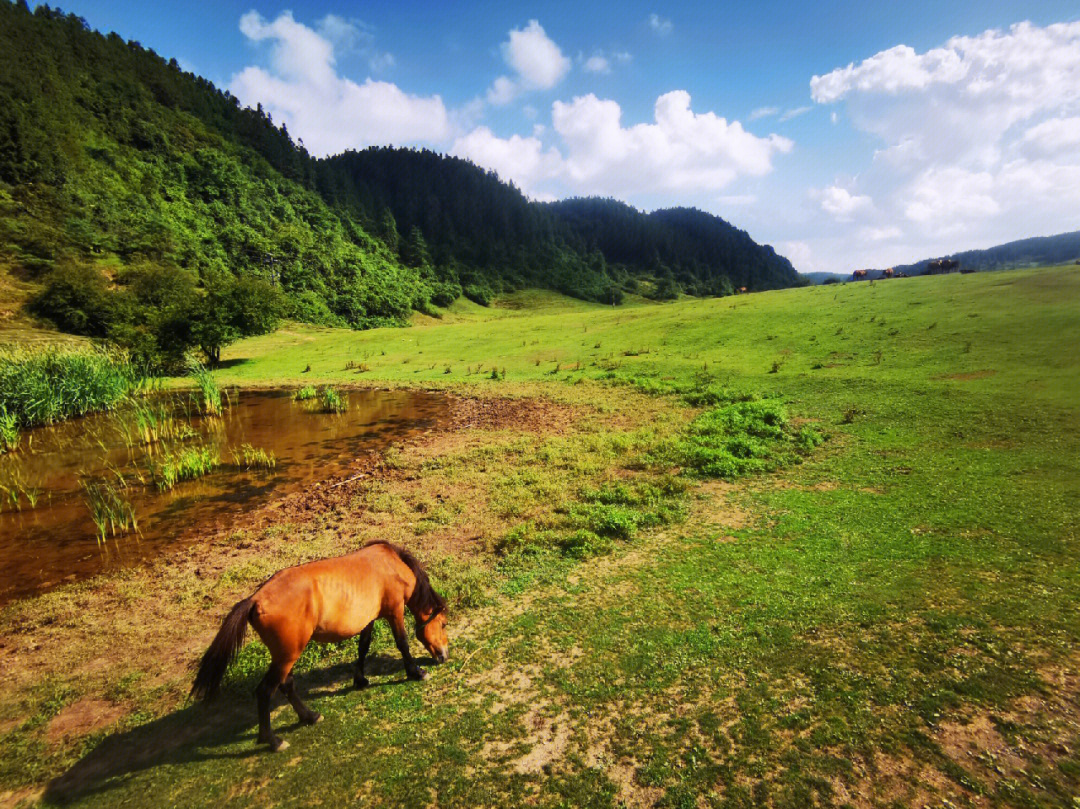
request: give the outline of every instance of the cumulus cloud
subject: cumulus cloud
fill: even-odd
[[[607,74],[611,72],[611,66],[609,60],[601,54],[596,54],[586,59],[583,65],[584,69],[589,72],[600,73]]]
[[[367,145],[389,143],[440,142],[451,136],[450,118],[442,100],[438,95],[425,97],[408,94],[394,84],[369,78],[361,84],[340,76],[335,68],[335,41],[347,47],[347,37],[358,35],[359,29],[336,17],[323,18],[318,31],[295,20],[288,10],[270,22],[253,10],[240,18],[240,31],[254,43],[271,42],[270,70],[251,65],[233,76],[228,89],[245,105],[261,104],[276,120],[285,122],[293,135],[301,137],[312,154],[326,155]]]
[[[562,148],[544,151],[538,138],[499,138],[484,128],[456,141],[452,152],[494,169],[528,191],[538,191],[545,181],[553,181],[575,193],[627,196],[642,193],[720,191],[741,176],[763,176],[772,170],[774,156],[791,151],[792,141],[775,134],[762,138],[746,131],[738,121],[730,122],[712,112],[694,113],[688,92],[674,91],[658,97],[654,107],[654,122],[623,126],[621,107],[614,101],[587,94],[569,102],[555,101],[552,107],[552,126]]]
[[[842,187],[833,185],[816,193],[823,210],[839,221],[849,221],[859,214],[868,211],[873,208],[873,201],[869,196],[854,194]]]
[[[673,31],[673,24],[670,19],[662,18],[658,13],[651,13],[648,19],[648,23],[651,30],[660,36],[667,36]]]
[[[571,60],[563,54],[558,45],[548,37],[542,26],[534,18],[522,29],[511,29],[508,38],[500,47],[505,63],[517,74],[515,79],[503,75],[497,79],[487,94],[491,104],[504,104],[524,90],[551,89],[561,81],[571,68]]]
[[[1023,21],[1007,29],[951,38],[940,47],[921,52],[901,44],[810,80],[811,97],[819,104],[842,104],[853,126],[880,139],[870,170],[860,177],[859,186],[872,196],[880,220],[871,224],[883,234],[900,222],[917,253],[987,245],[1029,235],[1073,229],[1080,214],[1080,75],[1080,21],[1040,26]],[[834,217],[853,217],[858,211],[842,211],[852,203],[838,194],[820,196],[821,208]]]
[[[479,166],[496,171],[503,180],[513,182],[527,192],[533,191],[540,183],[558,176],[562,170],[562,157],[555,148],[545,150],[538,136],[525,137],[515,134],[506,139],[498,137],[488,127],[479,127],[455,141],[451,150],[453,154],[470,159]]]

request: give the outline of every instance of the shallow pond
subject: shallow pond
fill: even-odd
[[[147,443],[121,414],[101,414],[26,433],[20,451],[0,459],[0,603],[113,568],[136,564],[194,540],[278,495],[302,490],[316,482],[351,474],[365,456],[416,436],[448,419],[449,407],[446,397],[436,394],[401,391],[362,390],[346,392],[348,410],[339,414],[321,413],[313,402],[295,402],[287,391],[246,391],[234,394],[220,418],[191,415],[176,397],[167,408],[190,435]],[[159,492],[147,470],[168,450],[194,445],[207,448],[221,463],[215,470],[195,480],[177,483],[171,490]],[[133,508],[138,530],[100,540],[84,483],[108,487]],[[275,457],[273,468],[250,467],[243,457],[243,445]],[[15,505],[10,491],[23,492]]]

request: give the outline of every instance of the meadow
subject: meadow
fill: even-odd
[[[543,292],[517,292],[486,309],[461,299],[437,317],[415,316],[413,326],[357,332],[292,324],[225,350],[218,386],[288,385],[320,391],[353,385],[439,388],[460,397],[463,426],[387,452],[379,472],[320,495],[313,508],[281,509],[262,523],[209,538],[207,547],[13,604],[0,617],[5,676],[0,711],[0,804],[230,805],[577,806],[1075,806],[1080,790],[1080,678],[1077,543],[1080,504],[1080,273],[1069,267],[815,287],[714,299],[604,307]],[[257,642],[245,648],[219,704],[186,702],[191,667],[230,605],[282,565],[348,550],[376,537],[401,542],[418,552],[451,602],[451,660],[422,683],[406,682],[387,630],[376,632],[371,689],[350,689],[355,643],[310,648],[296,680],[325,722],[300,728],[286,705],[275,720],[292,747],[278,756],[255,747],[253,691],[267,655]]]

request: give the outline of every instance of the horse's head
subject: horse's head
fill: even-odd
[[[432,608],[428,613],[416,617],[416,635],[418,639],[431,654],[438,664],[445,663],[448,659],[448,641],[446,631],[446,610],[445,605],[439,605]]]

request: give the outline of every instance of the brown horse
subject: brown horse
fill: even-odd
[[[201,661],[190,695],[210,699],[216,694],[226,670],[242,646],[249,621],[271,653],[271,667],[256,689],[259,719],[258,741],[278,752],[289,745],[274,734],[270,724],[270,700],[280,686],[303,724],[315,724],[323,717],[303,704],[296,690],[291,670],[309,641],[334,642],[360,635],[354,683],[359,689],[369,685],[363,671],[375,619],[384,618],[389,622],[409,679],[422,680],[427,676],[411,656],[404,618],[406,605],[414,616],[416,635],[439,664],[447,660],[446,603],[432,588],[426,572],[408,551],[385,542],[374,542],[355,552],[344,556],[312,562],[278,571],[251,595],[234,606]]]

